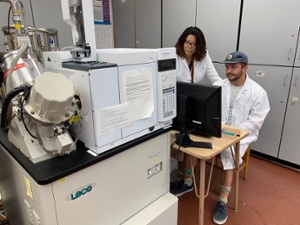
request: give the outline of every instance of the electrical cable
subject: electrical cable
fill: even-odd
[[[29,1],[31,10],[32,17],[33,25],[35,28],[35,24],[33,11],[32,4],[31,0]]]
[[[4,99],[3,102],[1,116],[1,122],[0,127],[5,130],[7,126],[7,118],[8,108],[11,101],[16,95],[20,93],[25,91],[28,87],[28,85],[22,85],[18,87],[9,92]]]
[[[11,5],[8,12],[8,34],[10,34],[10,19]]]
[[[25,128],[28,133],[32,138],[37,139],[37,137],[32,134],[29,130],[24,120],[23,113],[23,108],[24,102],[27,98],[28,94],[30,93],[31,87],[26,91],[26,94],[24,91],[24,96],[21,102],[21,107],[20,105],[21,111],[21,120]]]
[[[24,9],[22,1],[18,1],[21,5],[22,9],[23,7]]]

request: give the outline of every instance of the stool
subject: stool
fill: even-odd
[[[248,171],[249,162],[250,156],[251,144],[249,144],[249,145],[245,152],[243,158],[242,156],[243,161],[241,165],[240,163],[239,170],[240,172],[243,168],[244,169],[244,173],[243,177],[246,181],[248,173]]]
[[[237,170],[241,171],[243,168],[244,170],[243,178],[246,180],[247,179],[248,171],[249,162],[250,156],[251,144],[249,144],[249,145],[245,152],[243,158],[242,156],[243,161],[242,162],[239,166],[239,169]],[[220,168],[222,168],[222,163],[220,154],[216,156],[216,161],[215,165]]]

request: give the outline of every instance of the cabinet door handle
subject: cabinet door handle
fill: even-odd
[[[296,87],[299,85],[297,84],[298,82],[299,75],[296,75],[295,82],[294,86],[295,84]]]
[[[289,48],[288,50],[288,54],[287,59],[290,60],[290,55],[292,48]]]
[[[292,48],[289,48],[288,50],[288,54],[287,59],[290,60],[290,54],[292,50]]]
[[[283,81],[283,85],[287,85],[285,83],[287,77],[287,73],[286,75],[285,73]]]

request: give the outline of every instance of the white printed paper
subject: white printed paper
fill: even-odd
[[[131,126],[132,122],[130,118],[130,103],[124,103],[118,105],[102,108],[98,110],[98,114],[100,118],[100,125],[98,129],[99,133],[99,136],[105,135],[105,134],[116,131],[128,126]]]
[[[123,102],[130,102],[131,104],[132,117],[132,121],[151,117],[154,110],[153,86],[152,79],[152,71],[151,67],[146,69],[125,71],[122,73],[123,93]]]

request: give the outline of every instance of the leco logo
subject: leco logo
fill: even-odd
[[[72,201],[92,191],[96,186],[96,184],[89,184],[89,185],[82,187],[73,192],[72,194],[68,196],[66,200],[68,201]]]

